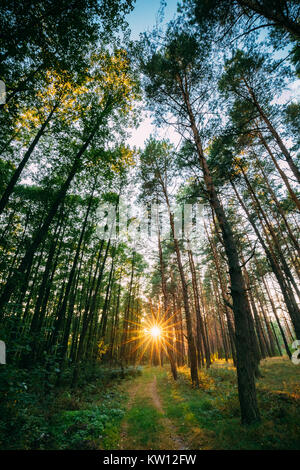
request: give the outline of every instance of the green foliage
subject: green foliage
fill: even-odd
[[[91,446],[100,446],[106,429],[108,425],[114,427],[115,423],[120,421],[124,414],[124,409],[111,407],[110,403],[106,402],[100,406],[95,406],[91,409],[71,411],[64,411],[57,415],[51,420],[50,433],[55,441],[54,447],[58,446],[59,449],[80,449],[91,448]]]
[[[43,395],[45,371],[41,368],[36,368],[30,371],[18,370],[12,367],[7,367],[1,370],[0,385],[1,400],[0,405],[1,420],[0,433],[0,449],[69,449],[112,448],[118,444],[120,429],[120,423],[123,417],[126,400],[126,394],[123,390],[123,381],[141,374],[141,368],[107,369],[99,367],[93,370],[93,375],[87,373],[85,379],[81,377],[80,388],[74,390],[65,387],[50,391],[47,396]]]
[[[18,369],[12,366],[7,365],[1,368],[0,381],[0,392],[1,396],[0,407],[1,420],[0,437],[0,449],[21,449],[38,448],[47,431],[47,423],[45,417],[46,411],[51,399],[51,393],[47,398],[43,397],[42,391],[44,387],[44,370],[37,369],[31,373],[23,369]]]
[[[180,10],[186,14],[191,24],[197,24],[200,28],[201,33],[209,36],[211,40],[220,44],[233,46],[232,43],[237,43],[241,37],[245,38],[245,42],[254,41],[259,42],[260,38],[258,34],[260,30],[268,35],[269,42],[273,47],[282,49],[290,43],[294,44],[292,51],[292,62],[298,67],[299,63],[298,44],[300,35],[299,28],[299,2],[295,0],[286,1],[282,0],[273,1],[273,0],[252,1],[234,0],[183,0],[183,8]]]
[[[120,196],[125,194],[131,177],[140,184],[142,202],[206,202],[219,197],[228,219],[228,226],[223,225],[223,242],[230,224],[242,259],[255,254],[255,263],[246,260],[242,270],[249,274],[254,303],[273,315],[260,282],[264,278],[273,291],[272,277],[275,272],[291,319],[297,318],[294,275],[297,271],[297,244],[294,182],[282,158],[290,164],[298,160],[288,150],[298,152],[299,104],[279,105],[275,102],[286,88],[291,72],[283,59],[277,60],[257,39],[263,20],[270,19],[271,44],[288,45],[296,68],[300,59],[293,34],[286,25],[298,28],[298,2],[244,2],[237,0],[185,0],[179,16],[162,31],[158,27],[134,46],[117,33],[127,29],[124,15],[132,9],[134,0],[33,1],[31,6],[7,0],[0,12],[0,77],[7,85],[7,103],[0,106],[0,188],[2,193],[0,252],[1,322],[0,337],[7,345],[8,365],[0,369],[1,416],[0,447],[14,449],[80,449],[117,448],[120,440],[120,428],[127,396],[120,382],[140,376],[140,368],[121,366],[134,360],[130,340],[151,306],[162,303],[161,276],[157,263],[149,275],[149,266],[130,240],[128,244],[99,240],[97,207],[101,201],[118,205]],[[169,417],[177,418],[181,432],[187,427],[199,428],[208,447],[263,448],[280,448],[280,434],[292,429],[290,448],[298,446],[293,413],[297,399],[283,390],[259,389],[259,398],[266,427],[241,428],[235,371],[225,366],[208,371],[200,371],[200,388],[192,391],[186,369],[181,370],[177,384],[171,384],[163,372],[159,373]],[[209,240],[202,244],[197,238],[197,281],[189,271],[185,241],[177,242],[182,254],[182,268],[186,274],[188,295],[184,295],[185,305],[189,300],[192,317],[197,309],[197,285],[214,358],[223,353],[230,325],[223,298],[231,293],[218,220],[209,219],[205,230]],[[136,103],[140,98],[140,72],[148,105],[159,125],[173,125],[184,140],[178,153],[170,141],[150,137],[141,151],[131,150],[126,143],[129,128],[136,126],[139,119]],[[140,446],[155,445],[163,418],[149,399],[137,399],[128,414],[129,433]],[[170,310],[186,339],[179,274],[174,259],[174,241],[164,240],[161,245]],[[243,216],[230,183],[234,182],[247,210],[248,221]],[[184,181],[175,197],[169,182]],[[263,240],[274,255],[274,272]],[[259,245],[250,226],[262,232]],[[228,45],[236,33],[242,41]],[[280,299],[273,308],[285,308]],[[145,305],[146,294],[154,303]],[[260,312],[264,333],[266,322]],[[278,17],[281,7],[287,15]]]
[[[291,102],[286,108],[284,112],[284,118],[288,126],[288,134],[294,138],[295,139],[297,139],[295,146],[291,149],[296,152],[299,150],[300,140],[300,102]]]

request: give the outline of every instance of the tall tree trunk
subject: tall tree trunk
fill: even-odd
[[[175,231],[174,220],[171,210],[166,188],[163,184],[163,190],[168,210],[172,237],[174,244],[177,261],[177,263],[181,281],[182,291],[183,300],[185,313],[187,329],[187,337],[188,343],[190,364],[191,378],[193,386],[198,386],[199,382],[197,366],[197,357],[195,343],[195,337],[194,339],[192,320],[189,303],[188,296],[188,289],[186,280],[182,264],[181,255],[179,246],[178,241],[176,237]]]
[[[228,222],[223,208],[218,198],[207,163],[202,147],[201,141],[187,92],[182,86],[182,91],[188,114],[201,167],[203,171],[204,179],[210,203],[217,217],[220,226],[229,268],[229,272],[231,283],[231,294],[233,302],[233,308],[235,323],[238,386],[242,423],[249,424],[260,420],[260,416],[257,403],[255,381],[255,360],[251,345],[251,341],[249,333],[249,317],[251,314],[246,294],[246,290],[236,246],[231,228]]]
[[[287,283],[283,275],[282,271],[274,254],[266,245],[265,241],[262,237],[260,232],[257,227],[253,217],[252,217],[240,196],[233,182],[231,181],[232,186],[238,199],[250,222],[255,232],[257,237],[261,244],[266,254],[267,258],[279,284],[286,305],[297,336],[300,337],[300,310],[295,299],[294,295],[292,290]]]
[[[254,105],[259,113],[260,117],[265,123],[268,129],[275,140],[277,144],[284,156],[287,162],[297,181],[300,183],[300,172],[294,162],[292,157],[283,142],[277,131],[264,111],[260,105],[253,90],[249,85],[243,77],[243,80],[252,100]]]
[[[266,149],[270,156],[276,168],[285,184],[288,191],[290,195],[292,200],[295,202],[296,206],[300,212],[300,201],[290,184],[288,178],[278,164],[276,159],[269,145],[268,144],[260,131],[258,131],[258,135],[261,142]]]
[[[133,249],[132,257],[131,274],[129,286],[128,297],[126,308],[124,313],[123,326],[123,332],[121,342],[121,352],[120,350],[121,358],[121,363],[127,363],[127,343],[128,339],[129,323],[130,310],[131,300],[133,281],[135,265],[135,252]]]
[[[263,276],[263,281],[269,300],[270,301],[273,313],[276,319],[277,324],[279,328],[284,344],[286,352],[290,360],[291,359],[291,355],[292,356],[289,348],[287,339],[284,331],[280,322],[280,320],[278,316],[276,307],[271,295],[270,291],[267,285],[265,278]]]
[[[164,301],[164,314],[162,318],[169,319],[171,315],[171,310],[169,304],[165,271],[165,267],[164,263],[161,243],[159,221],[159,216],[157,213],[158,240],[158,247],[160,264],[161,280],[162,289]],[[177,374],[177,369],[173,351],[172,349],[173,345],[169,346],[167,343],[167,353],[169,358],[172,374],[175,381],[178,377]],[[169,342],[169,339],[166,340]]]
[[[205,332],[204,324],[201,312],[200,306],[200,302],[198,286],[197,278],[194,261],[192,251],[188,250],[189,261],[192,278],[192,284],[194,296],[195,308],[197,326],[197,330],[198,334],[197,335],[200,341],[202,341],[204,349],[206,364],[206,368],[209,368],[211,363],[208,345],[207,344],[207,340]]]

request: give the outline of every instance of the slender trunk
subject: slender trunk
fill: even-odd
[[[274,254],[267,246],[259,231],[253,218],[249,212],[243,201],[240,196],[233,182],[231,182],[233,188],[237,197],[251,224],[255,232],[257,237],[261,244],[266,254],[267,258],[279,284],[286,305],[297,336],[300,337],[300,310],[294,297],[293,291],[292,290],[287,283],[282,273],[282,271]]]
[[[12,176],[0,200],[0,214],[2,213],[7,203],[9,198],[12,193],[17,182],[21,174],[21,173],[30,157],[43,134],[53,115],[58,105],[55,105],[52,109],[47,118],[42,125],[37,134],[30,145],[28,149],[25,153],[19,165]]]
[[[257,403],[255,381],[255,367],[249,332],[249,315],[251,315],[250,309],[246,295],[245,285],[240,264],[237,250],[232,231],[227,219],[223,208],[218,198],[207,163],[203,153],[202,144],[193,113],[187,94],[183,93],[197,150],[200,163],[203,171],[205,184],[209,197],[209,201],[216,214],[222,234],[226,254],[228,262],[231,285],[231,291],[235,324],[238,387],[241,410],[242,423],[249,424],[260,420],[260,416]]]
[[[100,325],[100,339],[104,340],[106,334],[107,322],[108,314],[109,300],[110,294],[112,287],[112,282],[114,267],[114,256],[112,256],[111,262],[111,266],[106,291],[105,299],[102,311],[102,313]]]
[[[196,317],[197,325],[198,338],[203,344],[205,356],[206,364],[206,368],[209,368],[211,363],[210,358],[209,349],[207,344],[207,340],[205,332],[204,324],[201,312],[200,305],[200,300],[198,288],[197,278],[194,261],[192,251],[188,250],[189,261],[192,278],[192,284],[194,296],[195,308]]]
[[[256,161],[260,169],[265,182],[269,190],[273,200],[274,201],[279,212],[283,220],[289,236],[297,252],[299,258],[300,256],[300,249],[298,241],[292,231],[279,201],[278,200],[276,195],[268,180],[268,178],[258,158],[256,158]],[[279,227],[279,222],[278,225]]]
[[[254,92],[245,79],[243,79],[247,89],[252,99],[254,105],[258,111],[262,120],[264,121],[268,129],[275,140],[277,144],[284,156],[287,162],[297,181],[300,183],[300,172],[293,160],[288,150],[284,144],[281,138],[262,108],[257,100]]]
[[[170,316],[169,300],[168,296],[166,280],[165,271],[165,267],[163,257],[161,242],[160,236],[159,217],[157,217],[158,237],[158,247],[160,264],[161,278],[161,282],[164,301],[164,318],[168,319]],[[167,345],[167,353],[169,358],[172,374],[175,381],[178,377],[177,374],[177,369],[172,348],[173,346]]]
[[[256,211],[258,217],[261,221],[261,216],[265,222],[268,229],[272,238],[277,255],[280,260],[282,267],[287,279],[291,282],[300,299],[300,294],[299,289],[288,265],[285,257],[280,246],[278,238],[276,234],[273,226],[270,222],[256,195],[250,182],[243,168],[241,167],[242,172],[247,186],[252,199],[254,203],[254,207]],[[265,228],[263,223],[261,222],[263,230],[268,241],[269,236]]]
[[[128,339],[129,323],[130,308],[132,291],[134,273],[135,265],[135,251],[133,251],[132,256],[131,274],[129,286],[128,297],[126,308],[124,313],[123,326],[123,332],[121,342],[121,363],[125,362],[126,364],[127,360],[127,343]]]
[[[170,225],[171,229],[172,237],[174,244],[177,261],[177,263],[181,281],[183,301],[186,319],[187,331],[187,335],[189,351],[191,378],[193,386],[198,386],[199,382],[197,366],[197,358],[194,335],[193,332],[192,319],[189,305],[188,294],[188,289],[186,280],[182,264],[181,255],[179,246],[178,241],[176,237],[175,230],[173,215],[171,211],[170,205],[165,186],[163,189],[168,209]]]
[[[64,199],[72,181],[77,172],[79,171],[81,163],[81,158],[93,139],[101,123],[108,113],[111,107],[110,99],[98,119],[96,124],[90,133],[88,137],[76,155],[68,176],[53,201],[46,217],[41,227],[34,235],[32,240],[27,249],[20,265],[13,276],[7,281],[0,298],[0,321],[4,314],[4,306],[8,303],[12,293],[18,284],[24,285],[24,274],[32,262],[33,257],[37,249],[46,237],[47,233],[60,205]]]
[[[236,355],[235,334],[234,327],[231,314],[228,308],[229,301],[228,301],[223,278],[221,271],[221,267],[219,258],[217,250],[213,238],[209,237],[207,229],[205,223],[204,225],[206,233],[212,252],[219,282],[223,299],[225,311],[228,327],[230,338],[232,354],[234,365],[236,365]],[[217,228],[215,225],[216,230],[217,232]]]
[[[276,307],[271,295],[270,291],[268,287],[264,277],[263,276],[263,281],[269,300],[271,304],[272,310],[274,315],[281,334],[284,344],[286,352],[289,358],[291,359],[291,355],[292,356],[289,348],[287,339],[284,331],[280,322],[280,320],[278,316]]]
[[[258,134],[261,142],[266,149],[270,156],[276,168],[285,184],[288,191],[292,199],[295,203],[299,211],[300,209],[300,201],[296,194],[290,185],[288,178],[284,172],[282,170],[278,164],[276,159],[269,145],[268,144],[260,131],[258,131]]]
[[[86,230],[88,218],[92,206],[93,198],[93,191],[90,197],[88,205],[85,216],[76,250],[71,269],[69,275],[68,280],[64,294],[63,300],[59,309],[58,308],[57,317],[54,330],[52,337],[51,344],[53,347],[56,343],[65,318],[65,314],[67,309],[67,305],[76,270],[81,248],[84,235]],[[61,361],[63,360],[63,357],[66,351],[66,347],[62,349],[64,350],[59,353]],[[68,330],[70,325],[68,324],[67,327],[66,331]],[[72,320],[70,318],[68,323]]]

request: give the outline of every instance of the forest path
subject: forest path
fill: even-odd
[[[214,363],[209,370],[198,371],[202,384],[197,388],[191,387],[190,372],[187,367],[178,368],[178,380],[174,382],[169,366],[161,367],[144,367],[142,375],[123,382],[122,387],[130,394],[122,425],[119,421],[116,436],[116,448],[127,450],[137,449],[154,450],[190,450],[194,449],[211,450],[241,450],[300,449],[299,425],[300,421],[300,390],[298,370],[299,366],[294,365],[287,356],[268,359],[261,362],[263,377],[257,381],[257,391],[263,423],[249,427],[241,426],[236,373],[231,363],[220,361]],[[121,431],[122,439],[118,438]]]
[[[127,412],[124,419],[121,434],[120,449],[135,449],[160,450],[164,449],[173,450],[186,450],[188,447],[178,435],[176,427],[170,419],[165,414],[157,386],[157,377],[155,369],[152,368],[143,372],[142,376],[138,377],[135,381],[129,392],[129,400],[127,406]]]

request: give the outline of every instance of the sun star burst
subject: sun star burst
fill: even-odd
[[[147,318],[143,319],[142,324],[130,321],[130,325],[136,325],[136,329],[131,328],[131,338],[125,342],[128,343],[135,343],[130,352],[132,354],[139,350],[137,361],[140,362],[147,350],[150,350],[150,362],[155,352],[159,357],[160,351],[164,351],[168,357],[171,351],[177,352],[175,345],[176,341],[175,334],[175,329],[179,322],[176,322],[176,314],[171,315],[167,312],[163,312],[161,306],[158,306],[155,312],[150,305],[150,314]]]

